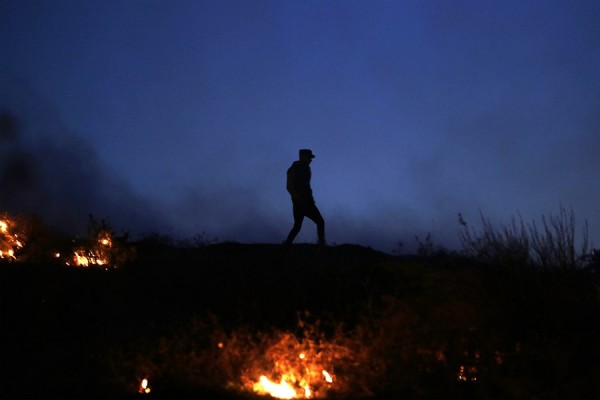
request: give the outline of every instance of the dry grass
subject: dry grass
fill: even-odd
[[[459,213],[459,221],[461,228],[459,235],[464,254],[469,257],[489,263],[498,263],[504,265],[531,265],[546,268],[575,269],[586,265],[590,253],[587,220],[584,225],[579,239],[576,234],[576,219],[572,210],[568,211],[561,206],[557,215],[541,215],[541,225],[534,220],[526,224],[520,214],[512,218],[509,224],[501,225],[498,229],[482,214],[480,215],[482,228],[479,232],[471,228]]]
[[[541,225],[527,224],[520,217],[498,230],[482,217],[483,230],[477,233],[463,224],[463,254],[441,252],[427,237],[420,255],[395,257],[357,246],[331,247],[221,244],[183,248],[163,243],[138,243],[138,258],[125,258],[121,269],[72,269],[61,263],[46,263],[42,257],[18,265],[6,263],[0,271],[0,292],[3,304],[11,305],[0,310],[4,328],[0,350],[9,372],[2,376],[0,389],[10,397],[116,397],[138,394],[143,379],[147,379],[152,396],[166,398],[256,398],[255,385],[263,376],[278,384],[283,376],[300,395],[309,387],[312,397],[367,398],[595,398],[600,393],[597,334],[600,328],[600,285],[597,270],[585,268],[598,263],[598,251],[587,252],[587,236],[578,248],[573,213],[562,209],[558,216],[543,218]],[[102,222],[91,225],[88,241],[96,244],[111,227]],[[37,253],[45,255],[42,244],[53,243],[33,234],[25,250],[37,243]],[[324,371],[331,375],[333,383],[326,382]]]

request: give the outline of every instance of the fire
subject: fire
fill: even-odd
[[[105,232],[101,232],[98,236],[94,244],[89,248],[80,248],[75,250],[71,260],[66,263],[68,265],[83,267],[96,266],[106,266],[110,264],[110,251],[112,247],[112,239],[109,233]]]
[[[470,381],[473,382],[477,381],[477,374],[478,370],[477,367],[473,366],[467,366],[461,365],[457,374],[457,380],[462,382],[466,382]]]
[[[99,266],[104,268],[121,266],[135,255],[135,249],[125,244],[126,236],[113,238],[110,227],[103,221],[99,223],[91,217],[89,232],[90,237],[86,240],[86,244],[75,246],[68,256],[54,249],[44,251],[44,256],[62,260],[67,265],[81,267]],[[0,213],[0,259],[5,259],[9,261],[26,261],[26,259],[36,259],[40,255],[29,251],[21,257],[20,250],[24,248],[29,238],[34,237],[43,238],[38,243],[43,243],[47,240],[55,238],[47,235],[35,218],[20,216],[13,218],[7,213]],[[32,248],[39,251],[39,245]]]
[[[256,365],[249,365],[245,375],[245,382],[244,389],[251,390],[256,393],[282,399],[308,398],[321,398],[326,396],[326,392],[331,389],[340,390],[334,375],[328,372],[336,361],[348,356],[349,349],[324,341],[306,338],[299,340],[291,333],[281,333],[277,340],[268,347],[256,361]]]
[[[67,263],[67,265],[71,265],[84,267],[88,267],[92,265],[102,266],[108,264],[108,261],[102,253],[96,250],[79,249],[74,251],[73,258],[73,264]]]
[[[143,378],[140,384],[139,389],[139,393],[142,393],[147,394],[151,392],[151,390],[149,386],[148,380],[147,378]]]
[[[293,386],[287,383],[285,377],[282,377],[280,383],[273,382],[263,375],[255,385],[254,383],[253,390],[260,394],[268,394],[274,397],[282,399],[291,399],[297,397],[296,391]]]
[[[305,398],[313,398],[313,391],[310,378],[315,375],[313,370],[308,368],[304,371],[306,376],[298,376],[297,372],[291,371],[282,375],[278,383],[271,380],[264,375],[260,376],[259,381],[254,384],[252,388],[254,392],[262,395],[267,394],[273,397],[282,399]],[[322,370],[322,374],[325,382],[329,384],[333,383],[333,378],[326,370]]]
[[[112,247],[112,239],[109,233],[105,232],[104,232],[100,234],[98,238],[98,243],[101,244],[101,245],[109,248]]]
[[[22,233],[17,232],[17,227],[15,222],[5,214],[0,217],[0,259],[16,260],[15,252],[24,247],[24,242],[25,240]]]

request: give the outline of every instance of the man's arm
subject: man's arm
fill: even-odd
[[[297,186],[296,177],[296,173],[293,166],[288,169],[287,174],[287,182],[286,187],[292,198],[293,199],[297,199],[299,195],[296,186]]]

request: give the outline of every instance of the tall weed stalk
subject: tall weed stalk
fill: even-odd
[[[542,215],[540,225],[534,220],[526,224],[519,212],[516,217],[512,217],[509,225],[501,225],[497,228],[480,212],[482,228],[480,232],[471,228],[459,213],[460,230],[459,235],[463,253],[467,256],[484,262],[518,266],[528,265],[546,268],[573,269],[584,266],[589,253],[588,225],[586,220],[582,232],[582,238],[580,242],[576,236],[576,223],[574,212],[561,206],[557,215]]]

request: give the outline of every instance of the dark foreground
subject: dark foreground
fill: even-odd
[[[147,242],[137,244],[137,258],[115,270],[71,268],[57,263],[0,264],[0,361],[0,398],[259,398],[242,388],[242,374],[250,375],[261,351],[288,333],[303,344],[310,343],[318,357],[333,349],[346,349],[328,359],[341,384],[326,394],[334,398],[600,398],[600,288],[597,274],[592,271],[539,270],[523,266],[484,265],[452,255],[432,257],[396,257],[348,244],[334,247],[220,244],[199,248],[180,248]],[[139,380],[148,376],[153,392],[139,395]]]

